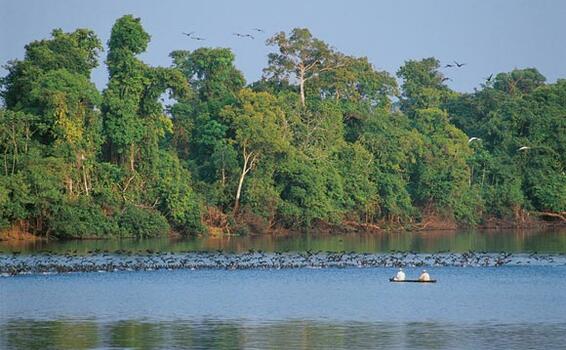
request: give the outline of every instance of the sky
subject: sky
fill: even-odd
[[[48,38],[52,29],[61,28],[65,31],[72,31],[77,28],[93,29],[105,44],[108,40],[112,25],[122,15],[131,14],[141,18],[142,24],[151,37],[149,48],[141,57],[147,64],[165,66],[172,64],[168,54],[176,49],[194,50],[200,46],[232,48],[236,56],[236,65],[244,74],[248,82],[258,81],[267,62],[267,54],[274,49],[265,45],[265,40],[274,33],[298,27],[308,27],[315,37],[323,40],[339,51],[352,56],[367,56],[376,68],[394,74],[406,60],[435,56],[444,65],[455,60],[467,64],[460,68],[443,69],[443,73],[452,79],[447,85],[458,91],[469,92],[480,85],[489,74],[509,71],[515,68],[535,67],[552,83],[558,78],[566,78],[566,1],[558,0],[439,0],[435,1],[415,0],[351,0],[347,1],[323,0],[291,0],[279,1],[257,0],[165,0],[159,1],[137,0],[91,0],[87,1],[59,0],[0,0],[0,62],[3,66],[9,60],[23,58],[25,45],[34,40]],[[101,66],[94,71],[92,77],[98,88],[103,89],[108,77],[103,62],[107,52],[102,52]],[[193,31],[206,41],[191,40],[181,33]],[[255,40],[233,36],[234,32],[257,34]],[[262,28],[266,34],[252,32],[254,27]],[[7,72],[2,68],[0,76]]]

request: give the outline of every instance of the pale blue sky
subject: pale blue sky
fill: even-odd
[[[561,77],[566,78],[566,0],[499,0],[375,1],[368,0],[330,1],[299,0],[283,1],[251,0],[247,1],[213,0],[190,1],[104,0],[79,1],[65,0],[0,0],[0,61],[3,65],[10,59],[23,57],[24,45],[30,41],[48,37],[51,29],[59,27],[68,32],[80,27],[92,28],[106,44],[112,25],[117,18],[125,14],[133,14],[142,18],[142,24],[152,37],[148,52],[141,56],[148,64],[170,66],[169,52],[176,49],[194,49],[200,46],[231,47],[236,55],[236,64],[244,73],[249,82],[257,80],[266,64],[269,50],[264,43],[268,34],[297,27],[308,27],[315,36],[327,42],[342,52],[357,56],[367,56],[376,67],[394,73],[405,60],[436,56],[444,64],[454,60],[467,63],[462,69],[445,70],[446,74],[454,80],[448,84],[458,91],[473,91],[490,73],[508,71],[514,68],[535,67],[552,82]],[[267,33],[254,40],[234,38],[232,32],[249,32],[252,27],[262,27]],[[99,89],[105,85],[107,71],[102,64],[92,75]],[[208,39],[203,42],[190,40],[180,33],[184,31],[196,31],[198,35]],[[107,53],[102,53],[102,61]]]

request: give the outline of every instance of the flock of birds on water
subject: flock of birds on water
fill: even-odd
[[[51,252],[27,255],[22,255],[18,252],[7,254],[0,253],[0,276],[40,273],[97,272],[190,269],[271,269],[294,268],[315,268],[378,267],[467,266],[499,266],[511,264],[556,263],[556,255],[540,255],[536,253],[515,257],[510,253],[501,253],[497,254],[481,252],[422,254],[411,252],[393,252],[389,254],[379,254],[348,252],[317,252],[307,251],[303,253],[274,252],[270,253],[252,250],[239,254],[219,251],[213,252],[188,252],[182,253],[158,252],[148,249],[144,251],[135,251],[117,250],[112,252],[96,250],[87,252],[87,255],[81,255],[74,251],[58,254]],[[201,41],[207,40],[193,31],[181,33],[192,40]],[[255,36],[249,33],[233,32],[235,37],[255,40]],[[444,68],[461,68],[467,64],[455,61],[444,65]],[[467,142],[482,141],[477,137],[471,137]],[[266,32],[260,28],[251,29],[259,34]],[[488,84],[493,78],[493,73],[485,79]],[[532,147],[522,146],[517,151],[524,151]],[[444,76],[442,83],[451,79]]]
[[[393,251],[389,253],[369,253],[320,251],[292,252],[267,252],[251,250],[244,253],[233,253],[221,251],[173,252],[159,252],[151,249],[130,251],[121,249],[113,251],[95,249],[84,254],[79,253],[75,250],[59,253],[49,251],[30,254],[22,254],[16,251],[9,253],[0,252],[0,277],[30,274],[46,274],[80,272],[150,271],[154,270],[201,269],[225,269],[229,270],[248,269],[332,268],[403,267],[497,267],[505,265],[556,264],[566,265],[566,256],[562,254],[540,254],[536,252],[525,254],[474,252],[457,253],[441,252],[433,254]],[[207,39],[199,36],[193,31],[181,33],[192,40],[203,41]],[[255,34],[233,32],[235,37],[255,40]],[[467,64],[455,61],[444,65],[444,68],[461,68]],[[265,30],[253,27],[252,31],[261,34]],[[467,142],[482,141],[477,137],[471,137]],[[488,84],[493,78],[493,73],[485,79]],[[532,147],[522,146],[517,151],[524,151]],[[451,79],[444,76],[442,83]]]
[[[472,251],[461,253],[441,252],[429,254],[395,251],[387,253],[367,253],[339,251],[271,252],[251,250],[241,253],[217,251],[158,252],[150,249],[142,250],[120,250],[111,251],[99,249],[82,253],[75,250],[62,253],[49,251],[24,254],[17,252],[0,253],[0,277],[33,274],[49,274],[79,272],[107,272],[128,271],[224,269],[229,270],[256,269],[336,268],[417,267],[498,267],[506,265],[566,265],[566,254],[540,254],[536,252],[516,254],[504,252],[499,253],[477,252]]]

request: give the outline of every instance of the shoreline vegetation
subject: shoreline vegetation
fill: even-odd
[[[0,81],[0,240],[143,238],[162,236],[288,234],[301,231],[336,232],[457,229],[461,227],[495,228],[566,225],[566,79],[550,83],[533,67],[490,75],[471,93],[454,92],[446,84],[453,69],[466,69],[466,63],[441,63],[436,57],[406,61],[394,75],[374,68],[367,58],[347,55],[312,35],[308,29],[298,28],[264,37],[271,50],[261,80],[248,84],[234,63],[235,57],[229,48],[200,47],[192,51],[171,51],[171,67],[151,67],[139,58],[151,40],[138,18],[126,14],[115,22],[106,48],[92,30],[80,29],[67,33],[55,28],[49,38],[28,43],[24,58],[6,63],[7,74]],[[103,51],[110,80],[101,92],[90,79],[91,70],[98,66]]]
[[[384,222],[368,224],[351,221],[338,224],[318,223],[308,228],[308,232],[321,235],[350,234],[354,233],[373,234],[400,232],[421,232],[434,234],[442,231],[455,232],[461,229],[472,228],[482,231],[505,231],[510,229],[527,230],[546,228],[550,229],[566,227],[565,223],[561,221],[549,221],[536,217],[521,221],[497,218],[487,219],[483,222],[472,227],[463,225],[440,218],[434,217],[416,225],[407,224],[403,225]],[[57,236],[49,238],[24,231],[19,226],[13,226],[0,231],[0,241],[9,243],[43,241],[53,239],[58,240]],[[275,227],[247,233],[252,236],[263,235],[286,236],[292,236],[304,234],[305,230],[294,230],[282,227]],[[207,227],[206,235],[219,238],[239,235],[215,227]],[[77,239],[84,240],[99,240],[116,239],[117,237],[108,236],[104,237],[92,236],[84,236]],[[170,231],[164,237],[171,239],[181,239],[187,236],[178,232]],[[119,239],[137,239],[137,235],[128,237],[119,237]],[[197,233],[197,237],[203,233]]]

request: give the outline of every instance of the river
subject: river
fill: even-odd
[[[422,349],[516,349],[561,348],[566,342],[566,263],[559,259],[552,263],[543,262],[531,266],[515,265],[481,267],[427,266],[436,284],[391,284],[387,279],[396,272],[394,267],[261,269],[195,269],[44,274],[28,274],[0,278],[0,349],[359,349],[377,348]],[[534,251],[554,254],[564,258],[566,233],[558,231],[485,233],[464,231],[456,233],[420,233],[380,235],[336,235],[277,238],[271,237],[235,237],[220,239],[206,238],[183,241],[136,241],[55,242],[22,246],[5,245],[0,248],[6,255],[16,250],[23,255],[45,251],[87,253],[94,250],[128,249],[134,251],[150,249],[159,251],[224,250],[238,253],[252,249],[269,251],[342,250],[373,253],[411,250],[425,254],[441,251],[465,252],[469,250],[492,252],[508,251],[520,255],[531,256]],[[417,277],[421,268],[407,266],[407,277]]]

